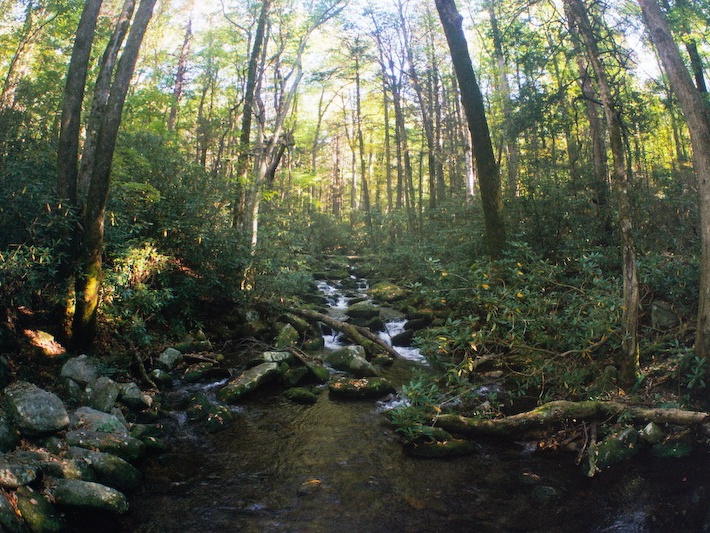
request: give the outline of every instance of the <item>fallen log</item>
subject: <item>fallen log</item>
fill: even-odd
[[[308,309],[299,309],[293,308],[289,311],[310,320],[321,322],[347,336],[352,342],[363,346],[368,354],[373,355],[380,352],[386,352],[394,357],[401,358],[400,354],[375,334],[367,328],[357,326],[338,320],[331,316]]]
[[[597,419],[623,416],[628,421],[651,422],[676,425],[686,427],[695,427],[705,435],[710,436],[710,413],[683,410],[675,408],[650,408],[638,407],[612,401],[591,401],[574,402],[561,400],[544,404],[530,411],[497,419],[480,419],[451,414],[438,415],[434,420],[436,426],[450,432],[472,437],[479,436],[508,438],[547,428],[566,421],[598,420]]]

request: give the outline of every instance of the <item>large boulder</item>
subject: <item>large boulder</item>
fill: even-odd
[[[357,377],[377,376],[379,371],[366,359],[366,355],[364,347],[357,345],[353,346],[346,346],[335,350],[325,356],[325,361],[335,369],[345,371]]]
[[[352,305],[347,308],[345,312],[346,315],[352,318],[364,320],[369,320],[379,316],[380,311],[378,307],[366,301],[364,301]]]
[[[400,287],[390,282],[383,281],[375,284],[368,291],[371,296],[377,300],[389,303],[404,299],[407,295],[406,291]]]
[[[128,503],[124,494],[117,490],[97,483],[78,480],[71,480],[59,479],[54,481],[49,491],[53,499],[57,505],[79,509],[88,509],[106,511],[121,514],[128,511]]]
[[[349,399],[377,399],[397,391],[390,382],[383,378],[376,377],[374,378],[350,379],[346,378],[342,378],[329,383],[329,392],[334,396]]]
[[[70,447],[69,452],[73,457],[86,463],[90,468],[94,474],[96,482],[118,489],[122,491],[135,489],[140,485],[141,475],[140,471],[126,461],[114,455],[78,447]]]
[[[70,359],[63,365],[60,374],[62,378],[70,379],[80,385],[85,386],[99,377],[100,373],[100,364],[97,359],[84,355],[80,355]]]
[[[31,436],[46,434],[59,431],[69,426],[69,418],[65,407],[61,400],[54,394],[44,390],[31,383],[19,381],[5,388],[5,396],[9,415],[22,433]]]
[[[275,340],[275,345],[276,349],[281,349],[296,345],[300,339],[300,335],[294,326],[289,323],[286,323],[281,327]]]
[[[108,377],[102,376],[87,385],[85,392],[85,404],[100,411],[109,413],[114,406],[120,392],[120,388],[118,384]]]
[[[262,385],[271,381],[278,377],[280,374],[279,364],[274,362],[266,362],[247,370],[238,376],[232,379],[221,389],[217,392],[217,398],[221,401],[227,403],[233,403],[250,393]]]

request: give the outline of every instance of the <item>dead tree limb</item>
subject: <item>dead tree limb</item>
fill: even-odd
[[[367,353],[371,355],[383,352],[386,352],[394,357],[401,358],[401,355],[384,341],[367,328],[357,326],[338,320],[331,316],[307,309],[298,309],[292,308],[289,312],[303,317],[309,320],[321,322],[347,336],[351,341],[364,347]]]

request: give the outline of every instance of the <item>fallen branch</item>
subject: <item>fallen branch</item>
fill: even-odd
[[[400,354],[385,342],[367,328],[357,326],[338,320],[331,316],[307,309],[299,309],[291,308],[290,312],[310,320],[321,322],[347,336],[350,340],[356,344],[362,345],[368,353],[372,354],[384,351],[394,357],[401,358]]]
[[[637,407],[611,401],[591,401],[574,402],[561,400],[546,403],[530,411],[498,419],[485,419],[471,418],[450,414],[439,415],[435,419],[435,424],[448,431],[468,436],[511,437],[546,428],[570,420],[579,421],[622,416],[628,420],[669,424],[687,427],[698,427],[705,435],[710,435],[710,414],[673,408],[649,408]]]

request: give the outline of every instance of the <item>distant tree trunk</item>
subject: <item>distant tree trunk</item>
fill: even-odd
[[[355,80],[356,102],[356,128],[355,135],[356,133],[359,154],[360,172],[362,188],[363,207],[365,214],[365,218],[368,229],[372,229],[371,204],[367,176],[367,169],[364,138],[362,124],[361,86],[360,69],[360,55],[362,51],[358,48],[355,54]]]
[[[496,80],[497,88],[500,94],[504,123],[504,129],[507,164],[507,194],[512,197],[518,196],[519,153],[513,116],[510,85],[508,79],[508,69],[503,50],[503,40],[495,10],[495,0],[488,0],[487,5],[491,26],[493,42],[493,53],[496,66]]]
[[[269,13],[273,0],[262,0],[262,5],[255,33],[247,71],[247,80],[244,95],[244,110],[240,132],[236,170],[236,187],[233,211],[233,224],[239,229],[244,229],[245,219],[246,200],[249,166],[251,132],[254,113],[255,95],[259,74],[259,65],[266,38],[266,30]]]
[[[601,60],[601,55],[592,28],[587,10],[582,0],[565,0],[568,15],[575,26],[585,46],[588,58],[594,70],[604,110],[613,160],[614,180],[618,201],[618,218],[621,236],[623,271],[623,319],[625,327],[622,356],[618,362],[619,370],[619,384],[626,389],[634,384],[639,365],[638,356],[638,317],[640,301],[635,247],[633,237],[633,223],[631,205],[629,195],[630,175],[625,160],[625,151],[620,120],[620,114],[614,101],[604,65]]]
[[[436,5],[449,46],[461,93],[461,98],[472,139],[473,151],[482,199],[486,237],[489,255],[494,260],[502,257],[506,242],[506,236],[504,220],[499,169],[494,154],[487,122],[483,98],[474,72],[462,26],[462,17],[458,12],[453,0],[436,0]]]
[[[652,41],[657,50],[673,90],[679,101],[689,129],[693,151],[693,163],[697,178],[700,218],[701,240],[701,274],[699,294],[699,304],[695,346],[696,354],[705,359],[710,359],[710,109],[695,86],[671,34],[667,20],[655,0],[639,0],[646,24],[649,29]]]
[[[109,188],[112,161],[126,95],[134,71],[142,41],[153,11],[156,0],[141,0],[132,24],[121,58],[118,63],[104,117],[99,129],[83,227],[84,231],[79,249],[78,273],[76,286],[77,302],[72,330],[74,343],[79,347],[86,348],[91,345],[95,337],[102,276],[102,261],[105,211]]]
[[[180,102],[184,88],[188,60],[192,35],[192,20],[190,19],[187,24],[185,35],[179,56],[173,89],[173,94],[167,127],[169,131],[174,131],[175,129]]]

